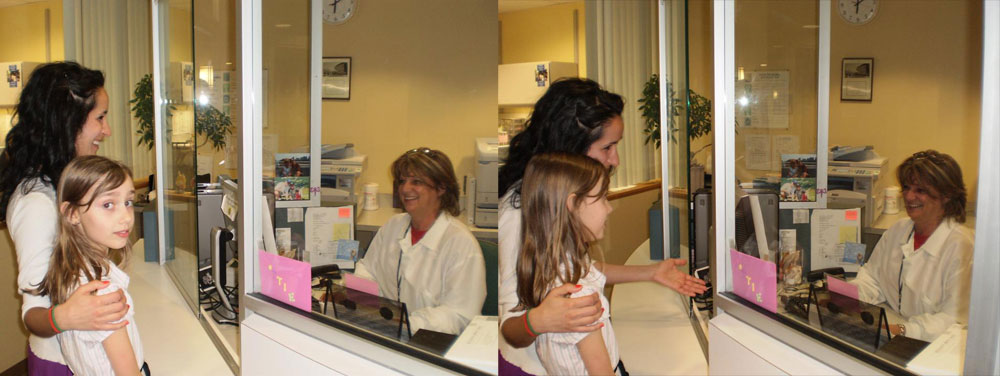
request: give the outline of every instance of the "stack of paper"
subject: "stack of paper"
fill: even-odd
[[[465,329],[445,355],[446,358],[492,374],[498,374],[497,356],[498,352],[498,316],[476,316]]]
[[[963,329],[961,325],[955,324],[938,337],[912,360],[907,365],[907,369],[921,375],[956,375],[962,373],[967,335],[967,329]]]

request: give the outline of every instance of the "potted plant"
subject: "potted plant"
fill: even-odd
[[[642,97],[638,100],[646,126],[643,131],[646,135],[646,143],[654,142],[656,147],[660,148],[660,103],[659,78],[657,74],[653,74],[644,86]],[[712,128],[712,101],[689,88],[687,101],[688,105],[688,136],[690,141],[710,133]],[[676,125],[680,123],[680,116],[684,107],[684,103],[678,99],[671,83],[667,81],[667,89],[672,100],[670,110],[672,119],[669,130],[671,141],[677,142],[675,134],[679,129]]]
[[[638,100],[645,123],[646,144],[653,142],[656,148],[660,148],[661,141],[660,93],[659,78],[657,74],[653,74],[645,84],[642,93],[642,97]],[[687,93],[688,117],[688,141],[701,137],[710,133],[712,129],[712,109],[711,100],[689,89]],[[663,213],[662,208],[663,192],[648,210],[650,241],[651,259],[675,258],[679,257],[679,237],[677,233],[672,233],[669,256],[664,254],[662,223]],[[670,82],[666,82],[667,90],[671,99],[669,109],[670,113],[668,133],[672,142],[677,143],[676,134],[679,130],[678,124],[680,124],[685,102],[679,100]],[[679,219],[679,208],[673,205],[669,205],[670,223],[676,223]],[[693,155],[712,145],[710,143],[693,153],[689,153],[689,161],[693,164]],[[670,230],[675,231],[679,229],[675,227]]]
[[[226,146],[225,137],[233,132],[233,125],[230,117],[209,104],[202,105],[196,105],[195,132],[197,137],[204,137],[204,141],[199,146],[203,146],[211,140],[213,149],[221,150]],[[139,129],[135,132],[140,135],[137,145],[145,145],[151,150],[155,144],[154,140],[152,78],[150,74],[146,74],[136,85],[133,94],[133,98],[129,101],[133,115],[139,121]],[[170,105],[167,109],[167,117],[172,116],[171,112],[176,108]]]

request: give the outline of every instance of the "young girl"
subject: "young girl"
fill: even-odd
[[[75,159],[67,165],[60,178],[57,190],[61,232],[52,254],[49,270],[37,289],[28,292],[37,295],[49,295],[54,307],[66,301],[69,295],[79,286],[95,280],[103,281],[109,287],[98,291],[99,295],[123,290],[129,309],[124,318],[127,326],[113,331],[62,331],[50,314],[50,323],[57,335],[64,359],[73,373],[80,375],[139,375],[141,366],[148,375],[148,368],[144,366],[142,348],[132,306],[132,299],[127,292],[129,277],[119,267],[127,264],[130,254],[129,236],[134,220],[133,208],[134,188],[130,170],[121,163],[99,156],[83,156]]]
[[[529,310],[537,306],[554,287],[566,284],[575,284],[583,287],[573,297],[599,293],[603,311],[599,320],[602,329],[587,333],[542,333],[535,341],[537,353],[548,375],[612,375],[620,360],[614,334],[610,324],[607,299],[602,294],[607,277],[594,265],[590,243],[602,239],[606,219],[611,210],[606,198],[609,182],[607,170],[600,162],[583,155],[559,154],[542,154],[534,157],[527,165],[521,188],[523,246],[517,264],[518,294],[519,304],[514,310]],[[533,333],[527,313],[523,321],[529,332]]]

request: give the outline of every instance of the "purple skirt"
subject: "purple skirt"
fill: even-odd
[[[505,360],[502,355],[498,352],[499,369],[498,370],[499,376],[531,376],[531,374],[527,373],[517,366]]]
[[[28,376],[69,376],[73,375],[68,366],[63,364],[42,359],[36,356],[29,347],[27,353],[28,353],[27,360]]]

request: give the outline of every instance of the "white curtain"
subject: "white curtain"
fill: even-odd
[[[99,154],[124,162],[131,167],[136,178],[146,177],[154,172],[154,153],[145,146],[137,146],[137,121],[132,116],[129,103],[135,85],[144,75],[152,72],[150,5],[148,1],[125,0],[64,0],[66,59],[76,61],[89,68],[101,70],[105,75],[105,87],[110,98],[108,118],[112,131],[112,136],[104,141]]]
[[[611,179],[611,187],[624,187],[660,177],[660,156],[654,145],[645,143],[645,122],[639,110],[639,104],[644,84],[653,74],[658,72],[657,6],[655,1],[632,1],[599,0],[586,3],[588,77],[598,82],[607,90],[622,95],[625,102],[623,117],[625,125],[624,135],[618,147],[620,165]]]

